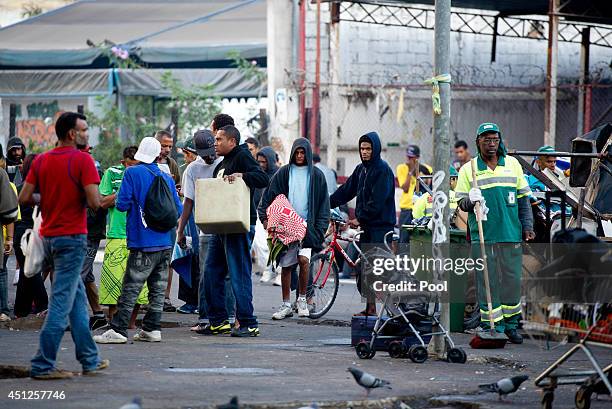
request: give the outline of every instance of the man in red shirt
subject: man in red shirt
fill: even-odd
[[[91,156],[77,149],[76,145],[88,145],[88,129],[85,115],[66,111],[58,119],[55,125],[58,143],[56,148],[38,156],[34,162],[19,196],[19,202],[23,205],[40,204],[43,222],[40,231],[44,244],[46,259],[54,264],[54,278],[48,311],[40,336],[39,348],[31,363],[31,376],[35,379],[61,379],[73,377],[73,373],[56,368],[57,353],[65,330],[69,324],[75,345],[77,358],[82,365],[84,375],[91,375],[108,366],[108,360],[101,360],[89,329],[89,319],[85,289],[80,276],[86,250],[87,221],[86,206],[96,211],[101,205],[98,191],[99,177]],[[34,194],[37,188],[40,194]]]

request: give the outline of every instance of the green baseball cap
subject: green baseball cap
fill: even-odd
[[[452,165],[450,165],[449,168],[449,177],[458,177],[458,173],[454,166]]]
[[[552,147],[548,145],[545,145],[538,148],[537,152],[542,153],[551,153],[555,152],[555,149]]]
[[[197,154],[197,153],[193,136],[189,138],[184,141],[177,143],[177,147],[183,150],[185,150],[195,154]]]
[[[493,132],[500,133],[500,131],[498,125],[494,123],[482,123],[478,128],[477,133],[477,137],[484,133]]]

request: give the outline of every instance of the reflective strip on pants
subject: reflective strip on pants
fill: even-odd
[[[498,307],[493,309],[492,315],[493,317],[493,321],[496,322],[503,320],[504,316],[502,309],[502,307]],[[481,321],[488,322],[490,321],[489,311],[487,310],[480,309]]]
[[[503,315],[506,319],[507,318],[517,315],[521,313],[521,307],[520,302],[519,304],[513,305],[502,305]]]

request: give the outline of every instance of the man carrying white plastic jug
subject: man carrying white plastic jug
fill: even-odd
[[[253,311],[250,249],[254,235],[256,219],[256,209],[253,203],[254,189],[268,187],[269,178],[250,153],[246,144],[240,145],[240,133],[234,126],[228,125],[218,130],[215,136],[215,152],[224,158],[214,171],[213,177],[221,177],[230,184],[241,177],[250,190],[250,229],[249,233],[214,234],[210,241],[205,266],[205,294],[208,305],[209,324],[197,333],[207,335],[230,334],[236,337],[255,337],[259,335],[258,323]],[[225,277],[230,274],[232,287],[236,301],[236,317],[241,327],[232,329],[229,322],[228,312],[225,305]]]

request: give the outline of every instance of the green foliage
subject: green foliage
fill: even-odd
[[[124,48],[120,45],[117,45],[113,42],[107,39],[97,44],[89,39],[85,43],[90,47],[99,49],[103,55],[107,57],[112,67],[124,69],[133,69],[144,68],[140,64],[131,57],[128,49]]]
[[[227,53],[228,57],[233,60],[232,65],[238,69],[247,79],[255,79],[262,84],[266,82],[267,78],[266,72],[262,70],[257,64],[255,60],[250,61],[246,59],[241,56],[240,52],[234,50]]]
[[[34,17],[43,13],[45,11],[40,6],[34,3],[27,3],[22,6],[22,12],[21,14],[22,18],[29,18]]]
[[[99,161],[104,169],[115,164],[120,160],[124,147],[132,144],[136,145],[146,136],[151,136],[158,130],[167,126],[163,121],[169,121],[170,114],[173,110],[177,111],[179,128],[178,139],[182,140],[190,136],[198,129],[207,128],[213,118],[221,109],[221,98],[213,94],[213,87],[204,85],[187,88],[169,72],[163,72],[160,83],[171,93],[170,99],[156,101],[155,106],[158,115],[153,116],[153,97],[126,97],[126,112],[122,112],[111,98],[103,96],[96,97],[97,108],[101,113],[86,112],[90,128],[100,130],[99,144],[94,148],[94,157]]]
[[[185,87],[178,79],[173,76],[171,72],[167,71],[161,75],[161,82],[163,86],[171,92],[170,101],[166,104],[166,108],[170,111],[175,110],[178,115],[179,133],[179,139],[185,139],[194,133],[197,129],[207,128],[213,118],[221,109],[221,98],[213,94],[215,87],[208,85],[196,85],[189,88]]]

